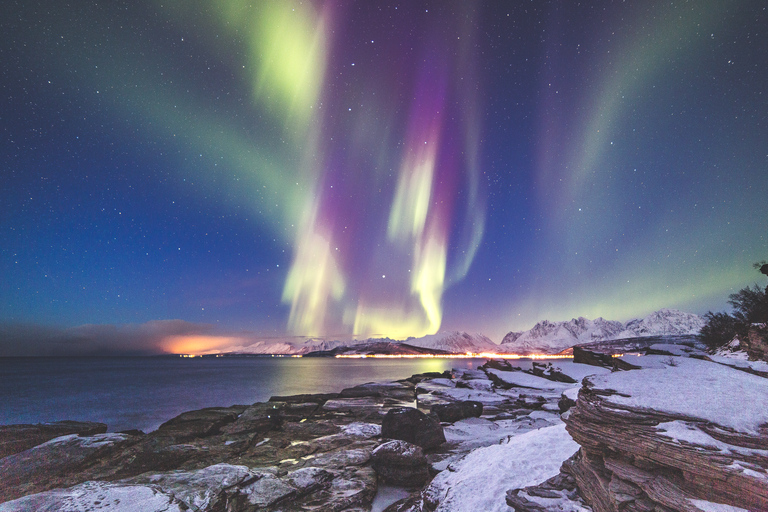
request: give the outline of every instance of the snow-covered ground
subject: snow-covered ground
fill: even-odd
[[[538,484],[558,474],[563,461],[573,455],[580,448],[566,431],[564,423],[528,432],[511,438],[503,443],[474,450],[462,460],[451,465],[449,469],[438,474],[433,480],[425,492],[429,501],[439,503],[435,512],[510,512],[505,500],[507,490]]]

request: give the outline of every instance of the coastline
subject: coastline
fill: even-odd
[[[477,369],[417,375],[399,381],[363,384],[332,393],[283,396],[245,406],[211,408],[182,413],[153,432],[91,433],[62,435],[0,459],[0,472],[5,475],[0,510],[56,510],[63,500],[84,506],[98,496],[104,510],[127,510],[128,503],[142,510],[303,510],[309,507],[336,510],[383,510],[401,512],[484,510],[611,510],[617,496],[629,504],[663,506],[671,510],[753,510],[767,504],[768,461],[763,445],[768,445],[763,390],[767,379],[718,362],[695,359],[701,354],[682,354],[678,356],[650,355],[632,360],[635,369],[613,372],[608,368],[567,361],[533,366],[530,372],[512,369],[502,361],[491,361]],[[698,417],[682,406],[660,402],[649,409],[641,382],[647,377],[678,388],[694,374],[729,385],[740,382],[758,394],[752,402],[741,404],[743,422],[731,425],[716,397],[709,400],[715,404]],[[417,432],[439,431],[445,441],[397,439],[387,418],[409,410],[419,414]],[[669,480],[660,495],[644,484],[637,474],[668,474],[677,460],[688,465],[685,479]],[[723,446],[730,447],[730,463],[714,475],[709,455],[722,457]],[[700,441],[702,435],[717,436],[719,455]],[[636,466],[637,451],[667,454],[660,461],[645,453],[644,465]],[[732,484],[706,484],[723,476]],[[622,431],[633,431],[634,438],[620,437]],[[707,503],[738,508],[712,509]],[[619,394],[609,392],[623,385]],[[602,473],[612,471],[606,482]]]

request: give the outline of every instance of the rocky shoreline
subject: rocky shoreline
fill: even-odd
[[[416,375],[401,381],[365,384],[330,394],[273,397],[265,403],[190,411],[168,421],[153,432],[106,433],[107,425],[77,422],[0,426],[0,511],[106,510],[111,511],[362,511],[413,512],[489,510],[546,511],[711,511],[768,510],[768,381],[756,365],[708,360],[700,352],[679,350],[677,354],[639,357],[618,364],[597,354],[579,354],[589,365],[564,360],[519,370],[499,361],[490,361],[479,369]]]

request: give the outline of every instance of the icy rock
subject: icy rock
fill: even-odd
[[[401,440],[418,445],[425,449],[434,448],[445,442],[445,438],[442,427],[436,416],[429,416],[416,409],[410,408],[394,408],[389,410],[382,420],[382,437],[389,439]]]
[[[245,466],[221,463],[198,470],[186,471],[179,470],[156,474],[142,475],[122,482],[133,484],[150,484],[159,488],[165,493],[175,497],[194,509],[207,510],[217,504],[224,490],[258,476]]]
[[[400,440],[394,440],[381,445],[372,452],[372,464],[380,479],[387,484],[411,487],[423,485],[429,479],[427,460],[420,446]]]
[[[0,426],[0,459],[13,454],[18,453],[60,436],[75,434],[83,436],[106,433],[107,425],[102,423],[69,421],[54,422],[30,425],[26,424]]]
[[[67,489],[57,489],[30,495],[11,501],[0,504],[0,512],[83,512],[95,510],[107,512],[185,512],[189,508],[182,502],[153,485],[146,485],[89,481]]]

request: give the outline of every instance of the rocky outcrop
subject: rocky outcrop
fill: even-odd
[[[441,422],[454,423],[466,418],[477,417],[481,417],[483,410],[483,403],[476,401],[467,400],[445,404],[438,404],[432,407],[431,411],[436,414]]]
[[[764,323],[752,324],[749,329],[747,338],[744,344],[749,358],[751,360],[757,360],[768,361],[768,324]]]
[[[577,482],[581,494],[596,512],[625,512],[658,510],[694,512],[707,509],[696,505],[704,503],[724,504],[749,510],[768,510],[768,379],[702,361],[668,357],[668,365],[657,368],[614,373],[606,376],[588,378],[566,420],[567,430],[582,447],[577,456],[564,464],[562,470]]]
[[[427,460],[421,447],[401,440],[393,440],[385,443],[376,448],[372,454],[372,464],[382,482],[393,485],[408,487],[421,487],[429,478],[429,474]]]
[[[388,411],[382,421],[382,436],[389,439],[406,441],[426,449],[435,448],[446,441],[439,419],[435,416],[428,415],[417,409],[398,407]]]

